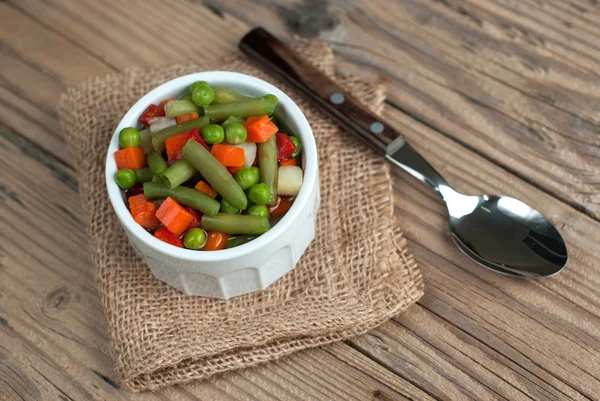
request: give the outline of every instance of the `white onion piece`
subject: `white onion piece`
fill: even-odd
[[[148,119],[148,125],[151,125],[164,119],[170,118],[172,117],[159,116],[155,116],[157,117],[152,117]]]
[[[251,167],[253,164],[256,157],[257,149],[257,145],[254,143],[248,142],[244,142],[242,143],[234,146],[244,149],[245,158],[244,167]]]
[[[151,133],[154,133],[166,128],[177,125],[176,121],[174,118],[168,117],[156,117],[149,119],[148,122],[150,125],[150,129]]]
[[[277,194],[285,196],[296,196],[298,195],[303,182],[303,173],[301,168],[297,166],[280,166],[278,171]]]

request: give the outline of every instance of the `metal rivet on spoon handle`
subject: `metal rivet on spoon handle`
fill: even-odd
[[[536,210],[522,202],[510,197],[489,195],[469,196],[461,194],[452,189],[439,173],[392,127],[384,122],[350,94],[293,50],[262,28],[256,28],[248,33],[239,44],[241,50],[276,72],[315,103],[332,118],[363,141],[373,147],[390,161],[432,187],[442,198],[448,207],[452,237],[458,248],[477,263],[496,272],[517,277],[544,277],[554,275],[562,270],[568,259],[566,245],[556,228]]]

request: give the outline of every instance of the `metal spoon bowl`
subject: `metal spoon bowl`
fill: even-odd
[[[548,277],[559,273],[567,263],[568,257],[566,245],[558,230],[540,213],[528,205],[512,197],[487,195],[469,196],[456,192],[408,143],[404,143],[401,148],[387,157],[391,161],[422,181],[432,186],[440,195],[448,207],[451,234],[456,245],[463,253],[482,266],[499,273],[511,276],[530,278]]]

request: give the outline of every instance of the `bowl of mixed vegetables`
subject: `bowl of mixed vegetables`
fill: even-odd
[[[133,246],[157,278],[189,294],[225,299],[263,289],[294,268],[315,235],[316,212],[319,204],[318,169],[316,147],[311,128],[298,106],[279,89],[257,78],[238,73],[217,71],[193,74],[174,79],[149,92],[128,111],[116,129],[109,146],[106,162],[106,183],[111,203]]]

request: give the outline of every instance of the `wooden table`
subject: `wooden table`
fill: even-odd
[[[0,56],[0,167],[0,400],[388,400],[415,399],[600,400],[600,6],[597,0],[443,0],[294,2],[214,0],[142,1],[13,0],[0,2],[2,41]],[[301,353],[271,364],[156,393],[133,394],[119,387],[111,357],[100,300],[95,288],[73,167],[55,109],[61,91],[89,76],[114,73],[129,67],[214,59],[236,52],[236,43],[248,29],[260,23],[288,42],[293,34],[327,40],[338,56],[338,69],[375,80],[384,75],[389,87],[386,115],[458,190],[474,194],[486,192],[512,195],[533,205],[558,225],[570,248],[569,268],[553,279],[522,281],[496,275],[470,262],[455,248],[448,233],[445,207],[432,191],[402,172],[394,173],[396,215],[426,279],[426,296],[407,312],[354,340]]]

